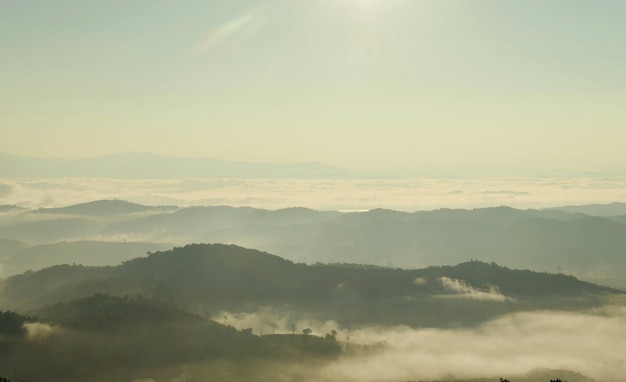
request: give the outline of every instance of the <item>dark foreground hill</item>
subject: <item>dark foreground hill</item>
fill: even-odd
[[[0,307],[17,311],[0,313],[0,369],[4,377],[15,380],[79,382],[84,381],[190,381],[201,380],[242,381],[328,381],[395,380],[385,377],[397,373],[393,369],[385,370],[385,363],[417,348],[404,346],[396,331],[428,340],[417,342],[419,348],[437,348],[430,336],[451,334],[454,340],[471,332],[484,338],[510,320],[518,323],[520,317],[539,319],[552,310],[559,320],[579,310],[601,306],[604,301],[620,297],[622,292],[580,281],[571,276],[510,269],[496,265],[475,261],[449,266],[410,270],[353,264],[298,264],[267,253],[231,245],[211,244],[193,244],[131,260],[117,266],[97,267],[60,265],[11,277],[0,282]],[[371,332],[373,342],[353,342],[347,334]],[[372,364],[372,375],[365,378],[350,365]],[[376,340],[376,334],[387,327],[390,342]],[[563,371],[556,375],[583,381],[576,372]],[[253,317],[246,326],[231,327],[241,317]],[[422,374],[418,368],[408,374],[409,379]],[[273,321],[265,321],[261,314],[269,311]],[[519,377],[543,377],[553,374],[543,373]],[[311,329],[310,322],[325,323]],[[529,316],[529,311],[536,311],[537,316]]]
[[[306,317],[324,320],[333,319],[345,327],[375,324],[402,324],[416,327],[427,326],[473,325],[500,314],[531,309],[576,309],[598,305],[604,298],[621,293],[615,290],[580,281],[571,276],[510,269],[476,261],[450,266],[411,270],[345,264],[315,265],[298,264],[273,255],[232,245],[203,245],[198,244],[150,254],[147,258],[138,258],[114,267],[57,266],[8,278],[3,282],[0,303],[5,307],[25,311],[48,304],[86,297],[98,292],[121,296],[139,296],[153,303],[174,305],[182,309],[212,315],[222,310],[243,311],[265,306],[279,306]]]
[[[328,362],[340,355],[341,349],[334,337],[325,339],[318,336],[288,335],[289,341],[277,341],[270,337],[255,336],[248,330],[241,331],[169,306],[157,305],[141,300],[98,294],[89,297],[39,308],[35,311],[36,317],[28,317],[10,312],[0,313],[0,324],[10,324],[12,330],[0,329],[0,375],[11,376],[13,380],[50,381],[134,381],[147,376],[169,381],[177,379],[185,365],[201,364],[210,365],[232,362],[242,367],[278,360],[285,362]],[[209,373],[202,373],[211,380],[220,376]]]
[[[487,378],[465,379],[455,379],[447,380],[427,381],[430,382],[496,382],[500,381],[519,382],[549,382],[553,381],[566,382],[593,382],[593,379],[576,372],[566,370],[536,369],[538,370],[533,370],[526,374],[510,376],[507,378]]]

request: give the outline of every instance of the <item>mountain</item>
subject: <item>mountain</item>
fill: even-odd
[[[202,321],[200,317],[170,306],[157,305],[131,299],[96,293],[88,297],[50,305],[34,310],[33,314],[39,319],[48,322],[62,325],[68,328],[96,330],[118,330],[124,327],[158,326],[172,324],[182,324],[195,323]]]
[[[151,207],[115,200],[107,200],[51,209],[28,210],[13,214],[2,222],[1,237],[34,245],[48,244],[64,241],[158,242],[179,245],[196,242],[213,242],[233,244],[260,249],[296,262],[359,263],[410,268],[459,263],[474,259],[502,264],[514,268],[573,273],[590,280],[595,280],[626,289],[626,258],[623,250],[626,246],[626,215],[605,217],[555,210],[521,210],[503,206],[477,209],[443,209],[411,213],[380,209],[362,212],[317,211],[304,208],[266,210],[247,207],[212,206],[174,207]],[[46,261],[39,263],[33,261],[27,265],[34,269],[54,264]],[[129,257],[112,253],[108,256],[116,261]],[[60,263],[75,262],[69,259],[57,258]],[[112,261],[91,264],[113,265],[117,263]]]
[[[23,209],[25,208],[14,205],[0,205],[0,213],[2,213],[18,211],[25,210]]]
[[[26,316],[22,315],[9,311],[0,311],[0,340],[4,337],[15,337],[24,336],[27,332],[23,325],[30,319]]]
[[[41,208],[32,212],[40,214],[59,214],[68,215],[91,216],[106,216],[152,212],[165,212],[177,209],[173,206],[165,207],[150,207],[138,204],[120,200],[98,200],[64,207],[54,208]]]
[[[202,374],[210,380],[224,380],[225,363],[233,363],[244,369],[254,367],[256,363],[283,362],[317,362],[336,359],[342,351],[337,342],[316,336],[289,335],[290,341],[278,341],[274,338],[254,336],[249,330],[239,330],[167,305],[157,305],[138,299],[97,294],[87,297],[36,309],[36,317],[27,317],[11,312],[0,313],[0,335],[5,331],[8,335],[0,336],[1,375],[13,376],[15,380],[50,381],[138,381],[150,375],[150,380],[176,380],[182,369],[188,369],[194,365],[218,366],[213,378],[205,370]],[[229,376],[228,380],[238,380]]]
[[[564,216],[530,210],[518,210],[505,207],[471,210],[441,210],[412,213],[384,210],[320,216],[319,220],[302,221],[279,225],[270,217],[264,220],[246,219],[244,224],[229,221],[222,225],[220,220],[187,220],[181,219],[179,224],[174,223],[176,215],[169,215],[170,223],[155,216],[136,223],[150,223],[146,226],[124,221],[123,226],[111,225],[108,232],[134,232],[145,234],[152,232],[174,232],[173,236],[193,233],[186,241],[231,243],[259,248],[296,261],[351,262],[408,267],[451,264],[476,259],[489,262],[494,261],[511,267],[558,272],[611,274],[620,277],[626,276],[626,260],[621,249],[626,247],[626,225],[603,218],[591,218],[586,215],[570,215]],[[187,224],[191,225],[188,230],[180,230]]]
[[[267,253],[231,245],[202,245],[196,244],[152,254],[111,267],[58,266],[7,278],[3,283],[0,303],[9,308],[23,310],[51,303],[87,297],[95,293],[106,293],[119,296],[140,295],[158,304],[174,304],[184,309],[200,309],[208,314],[215,314],[220,311],[265,306],[289,306],[292,313],[324,320],[333,319],[345,326],[388,324],[416,326],[441,326],[474,324],[499,314],[527,309],[569,309],[594,306],[602,296],[621,294],[615,290],[580,281],[570,276],[513,270],[495,265],[475,261],[452,266],[411,270],[361,266],[297,264]],[[465,309],[464,316],[450,315],[450,310]]]
[[[626,203],[615,202],[608,204],[595,204],[575,206],[571,206],[555,207],[546,210],[556,210],[563,211],[571,213],[580,213],[593,216],[611,217],[613,216],[626,215]]]
[[[108,224],[114,221],[133,219],[139,216],[166,213],[177,210],[179,207],[169,206],[161,206],[155,207],[142,205],[120,200],[98,200],[90,202],[55,208],[41,208],[34,210],[22,209],[6,218],[2,225],[2,235],[6,238],[10,238],[32,244],[52,243],[64,240],[68,241],[89,239],[101,239],[100,234]]]
[[[4,261],[20,251],[26,248],[27,245],[16,240],[12,240],[4,239],[0,238],[0,264],[4,263]],[[2,273],[2,268],[0,268],[0,273]]]
[[[569,381],[572,382],[593,382],[594,380],[582,374],[568,370],[541,369],[537,369],[521,375],[508,376],[507,380],[518,382],[548,382],[558,380],[565,382]],[[461,379],[457,379],[430,381],[428,382],[494,382],[503,379],[495,376],[490,378]]]
[[[252,163],[224,161],[210,158],[189,158],[165,157],[144,153],[123,153],[88,159],[74,160],[23,157],[0,153],[0,178],[49,178],[66,177],[83,178],[195,178],[305,178],[343,178],[352,176],[348,171],[338,168],[318,163]]]
[[[457,338],[469,335],[480,343],[468,349],[488,348],[501,331],[517,337],[515,326],[526,336],[546,336],[545,325],[579,326],[581,317],[588,323],[590,308],[596,309],[600,326],[617,321],[604,317],[606,301],[623,298],[625,293],[577,280],[571,276],[512,269],[478,261],[420,269],[402,269],[356,264],[299,264],[262,251],[221,244],[194,244],[158,252],[114,266],[95,267],[60,265],[0,280],[0,306],[14,310],[0,312],[0,374],[11,380],[66,382],[90,381],[255,380],[311,381],[316,380],[347,381],[364,380],[357,370],[368,364],[380,365],[405,356],[410,363],[417,346],[424,355],[433,350],[436,358],[441,337],[459,356]],[[564,370],[540,370],[511,376],[514,380],[531,381],[556,376],[591,382],[578,372]],[[370,380],[392,380],[392,369],[376,367]],[[410,368],[405,376],[420,376],[420,368]],[[353,333],[365,343],[349,339]],[[486,349],[490,355],[501,352],[497,349]],[[399,336],[412,338],[407,344]],[[556,338],[565,338],[561,331]],[[484,375],[494,374],[486,369]]]
[[[136,234],[144,235],[153,232],[166,233],[173,237],[184,238],[183,241],[197,241],[212,235],[222,233],[226,235],[231,234],[235,237],[245,236],[249,238],[260,237],[270,237],[275,233],[285,227],[306,225],[325,222],[342,214],[338,212],[323,212],[302,208],[291,208],[272,211],[245,207],[214,206],[208,207],[196,206],[183,208],[172,213],[152,215],[113,223],[108,226],[104,232],[109,235]],[[209,240],[223,242],[223,237],[218,240]],[[254,233],[258,229],[265,232]]]

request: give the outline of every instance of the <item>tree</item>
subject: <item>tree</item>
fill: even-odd
[[[307,336],[312,333],[312,329],[308,328],[304,328],[306,329],[302,329],[304,330],[302,331],[305,336]]]
[[[329,334],[328,332],[324,337],[325,340],[330,341],[336,341],[337,330],[331,330]]]
[[[27,321],[26,317],[20,315],[11,311],[0,311],[0,336],[4,335],[13,336],[21,336],[26,334],[26,330],[23,325]]]

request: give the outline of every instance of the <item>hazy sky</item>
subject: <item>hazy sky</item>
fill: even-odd
[[[243,161],[317,161],[348,168],[401,169],[509,166],[513,172],[541,168],[556,172],[587,171],[626,172],[626,0],[219,0],[157,1],[20,0],[0,1],[0,151],[19,155],[79,158],[129,151],[153,152],[160,155],[206,157]]]

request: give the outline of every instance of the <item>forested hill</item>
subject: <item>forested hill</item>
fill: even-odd
[[[177,208],[172,206],[156,207],[150,207],[121,200],[99,200],[90,202],[73,205],[65,207],[53,208],[41,208],[34,211],[37,214],[61,214],[68,215],[91,216],[105,216],[151,212],[166,212],[175,210]]]
[[[211,206],[171,207],[150,207],[118,200],[100,200],[64,207],[32,210],[9,207],[0,210],[0,276],[15,275],[29,269],[35,270],[61,263],[75,263],[85,265],[115,265],[152,251],[198,242],[214,242],[234,244],[266,251],[296,262],[343,262],[416,268],[433,265],[449,265],[476,259],[490,263],[495,262],[512,268],[571,273],[587,279],[626,289],[626,265],[624,249],[626,245],[626,215],[621,214],[620,204],[605,205],[602,210],[587,208],[582,210],[602,214],[597,216],[563,210],[521,210],[503,206],[470,210],[446,209],[410,213],[380,209],[358,212],[318,211],[302,208],[267,210],[245,207]],[[143,243],[146,250],[137,254],[136,248],[109,248],[111,243]],[[85,242],[95,247],[92,253],[110,250],[110,256],[90,256],[86,249],[83,257],[79,253]],[[54,251],[56,256],[40,256],[42,245],[55,246],[63,241],[69,243],[58,248],[46,247],[45,252]]]
[[[334,337],[329,339],[318,336],[290,335],[290,341],[278,342],[269,336],[257,337],[249,330],[241,330],[165,305],[153,304],[141,299],[97,294],[89,297],[43,307],[36,310],[34,316],[26,316],[10,312],[0,312],[0,375],[7,376],[16,381],[96,381],[132,381],[145,380],[146,373],[152,377],[146,380],[168,381],[177,380],[184,365],[206,363],[208,371],[202,370],[205,380],[224,380],[220,374],[229,369],[222,363],[233,363],[245,369],[257,362],[296,362],[329,361],[339,356],[341,349]],[[213,371],[210,366],[220,364],[220,371]],[[227,380],[241,380],[232,376]],[[241,377],[249,381],[251,376]]]
[[[525,309],[569,309],[595,305],[600,299],[622,292],[580,281],[571,276],[510,269],[496,265],[476,261],[450,266],[410,270],[345,264],[313,265],[298,264],[267,253],[232,245],[210,244],[195,244],[154,253],[145,258],[138,258],[113,267],[57,266],[4,279],[0,302],[4,307],[24,311],[52,303],[90,296],[96,292],[120,296],[139,296],[153,302],[172,304],[187,310],[202,308],[206,313],[215,313],[222,309],[241,309],[245,306],[278,305],[292,306],[294,310],[312,312],[320,318],[334,318],[347,325],[373,323],[392,323],[412,325],[439,325],[472,323],[503,313]],[[464,316],[458,317],[449,313],[461,309],[465,310]],[[368,310],[380,312],[381,308],[390,315],[367,314]]]

